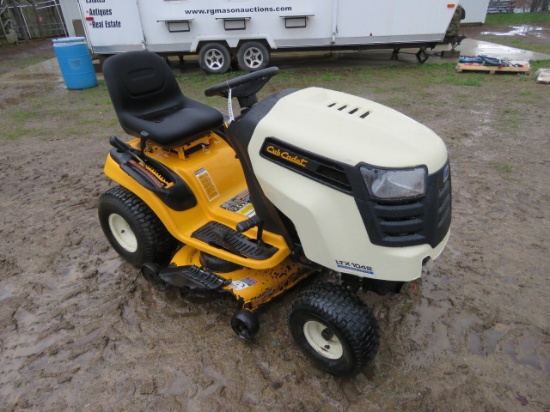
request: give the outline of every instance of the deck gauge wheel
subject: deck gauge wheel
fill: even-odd
[[[240,310],[234,314],[231,320],[231,326],[234,332],[241,338],[248,341],[250,340],[258,333],[260,325],[257,316],[252,312],[248,310],[244,309]]]

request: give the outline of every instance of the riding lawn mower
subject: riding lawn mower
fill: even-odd
[[[355,292],[361,287],[373,290],[398,290],[403,283],[419,278],[424,264],[441,253],[449,237],[451,217],[451,174],[446,146],[434,132],[405,115],[369,100],[322,88],[286,89],[258,101],[257,94],[279,68],[270,67],[219,83],[207,89],[205,95],[227,97],[229,117],[224,117],[218,110],[184,96],[171,71],[162,58],[148,51],[120,53],[107,59],[102,70],[121,127],[133,138],[127,143],[113,136],[104,171],[116,184],[99,198],[99,221],[108,240],[121,257],[140,269],[144,278],[156,286],[233,294],[238,307],[230,322],[237,336],[250,341],[259,331],[257,309],[307,278],[312,279],[290,306],[286,321],[297,345],[315,365],[336,376],[352,376],[362,371],[373,359],[379,347],[379,326],[371,311]],[[338,281],[315,283],[315,277],[329,273]],[[242,111],[234,117],[231,102],[236,97]]]

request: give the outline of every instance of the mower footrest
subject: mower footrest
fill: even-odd
[[[162,269],[159,274],[160,278],[169,284],[179,287],[189,287],[193,289],[197,289],[216,290],[228,284],[229,281],[211,272],[202,269],[194,265],[189,265],[185,266],[175,266]]]
[[[212,221],[208,223],[193,233],[192,237],[196,238],[208,244],[222,248],[237,254],[251,259],[260,260],[268,259],[276,253],[278,249],[270,245],[264,244],[259,244],[246,236],[231,228],[220,223]]]

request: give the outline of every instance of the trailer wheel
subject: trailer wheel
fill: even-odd
[[[376,320],[366,305],[354,294],[341,285],[325,283],[316,285],[301,293],[290,308],[287,319],[291,333],[296,342],[307,357],[320,368],[336,376],[353,376],[362,371],[372,360],[378,351],[379,343],[379,328]]]
[[[426,51],[425,48],[420,48],[418,52],[417,51],[416,56],[418,63],[423,64],[427,61],[430,56]]]
[[[140,267],[145,263],[156,263],[163,264],[170,258],[177,244],[176,240],[171,236],[162,223],[150,208],[139,198],[131,192],[120,186],[115,186],[100,196],[98,208],[98,213],[101,226],[109,242],[119,255],[136,267]]]
[[[268,65],[270,56],[269,57],[269,52],[265,46],[261,43],[256,41],[247,41],[238,49],[238,59],[239,69],[250,72],[259,70],[264,68]]]
[[[231,57],[227,48],[221,44],[217,43],[208,43],[201,48],[199,56],[199,62],[200,66],[206,73],[213,74],[219,74],[227,72],[231,63]]]

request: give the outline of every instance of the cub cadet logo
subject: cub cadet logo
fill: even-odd
[[[295,155],[294,156],[290,153],[286,151],[282,151],[278,148],[272,145],[266,146],[266,151],[271,154],[284,160],[305,168],[307,166],[308,160]]]

